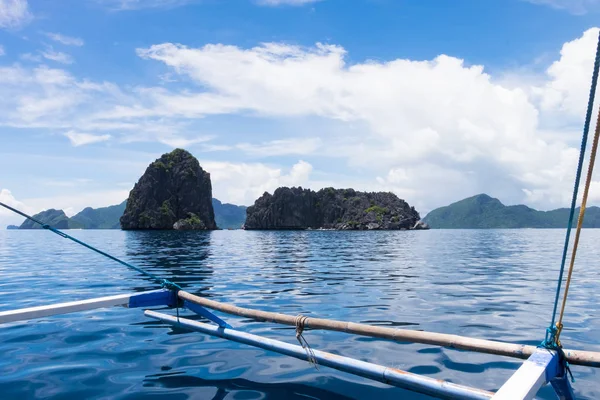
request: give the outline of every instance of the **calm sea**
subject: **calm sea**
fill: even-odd
[[[560,230],[435,230],[415,232],[249,232],[243,231],[177,232],[69,231],[72,235],[183,286],[187,291],[238,305],[291,314],[304,314],[384,326],[419,329],[534,345],[539,343],[549,322],[564,232]],[[111,308],[0,326],[0,399],[132,399],[136,398],[203,399],[348,399],[422,399],[428,398],[323,367],[317,371],[305,362],[195,333],[178,331],[145,317],[140,309]],[[47,231],[0,231],[0,310],[82,299],[157,288],[144,277]],[[332,332],[310,331],[305,336],[313,348],[494,391],[521,365],[518,360],[414,344],[401,344]],[[562,337],[565,347],[600,351],[600,230],[584,230]],[[225,317],[234,328],[296,344],[293,328]],[[600,371],[574,366],[576,392],[581,399],[600,399]],[[538,397],[553,400],[553,392],[547,388]]]

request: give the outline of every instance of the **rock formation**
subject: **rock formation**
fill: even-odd
[[[147,229],[177,229],[208,230],[217,229],[212,203],[212,191],[210,175],[201,168],[197,159],[188,152],[181,149],[177,149],[169,153],[165,154],[149,165],[145,172],[131,191],[127,203],[124,213],[120,219],[121,226],[124,230]]]
[[[356,230],[385,230],[414,229],[420,219],[419,214],[415,209],[392,193],[376,193],[358,192],[352,189],[340,189],[326,188],[316,192],[308,189],[280,187],[273,194],[265,193],[252,206],[248,207],[244,229],[321,229]]]
[[[68,229],[69,220],[63,210],[48,209],[33,216],[36,219],[54,228],[59,229]],[[42,229],[42,226],[28,219],[27,219],[20,225],[19,229]]]

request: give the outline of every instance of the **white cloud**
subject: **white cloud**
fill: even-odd
[[[110,139],[111,135],[106,134],[100,135],[95,135],[87,133],[80,133],[73,131],[69,131],[64,134],[70,141],[72,145],[76,147],[85,145],[95,143],[106,141]]]
[[[198,84],[198,90],[175,93],[162,89],[148,92],[150,101],[146,106],[133,110],[120,109],[123,115],[177,115],[192,117],[224,113],[251,113],[265,117],[287,117],[314,116],[335,120],[344,125],[360,124],[366,128],[355,135],[348,134],[343,139],[344,144],[335,147],[337,153],[356,165],[372,169],[409,170],[412,175],[410,184],[401,190],[426,196],[435,180],[443,181],[442,174],[431,176],[432,167],[457,175],[455,183],[470,186],[477,194],[483,186],[493,190],[489,177],[502,178],[503,193],[511,200],[527,199],[524,189],[543,194],[536,203],[540,206],[564,205],[562,193],[570,186],[576,152],[558,138],[550,139],[540,131],[540,112],[557,114],[564,124],[567,118],[575,118],[571,123],[579,122],[586,103],[597,29],[591,29],[580,38],[564,45],[560,59],[549,68],[545,87],[507,87],[497,82],[478,65],[466,66],[462,60],[443,54],[430,61],[394,60],[386,62],[369,61],[351,65],[346,65],[344,48],[319,44],[313,48],[271,43],[248,49],[222,45],[209,45],[195,49],[168,43],[137,50],[141,57],[160,61]],[[245,144],[238,148],[268,154],[268,147]]]
[[[17,29],[28,23],[33,18],[29,10],[27,0],[0,0],[0,28],[9,29]]]
[[[40,53],[44,58],[57,62],[64,64],[72,64],[73,60],[71,56],[65,53],[56,51],[51,47],[48,47],[47,49],[40,52]]]
[[[3,188],[0,191],[0,202],[4,203],[18,210],[29,214],[35,212],[35,209],[26,205],[22,202],[17,200],[15,198],[10,190]],[[23,221],[25,219],[12,211],[0,206],[0,229],[4,229],[9,224],[20,225]]]
[[[237,148],[251,155],[263,157],[287,155],[308,155],[313,153],[320,147],[322,142],[320,138],[296,138],[294,139],[289,139],[275,140],[259,144],[241,143],[236,145]]]
[[[567,122],[574,120],[579,121],[585,110],[590,89],[591,78],[595,55],[595,49],[599,39],[600,29],[593,28],[588,30],[579,38],[564,44],[560,52],[560,59],[552,63],[546,72],[548,78],[544,86],[534,88],[534,95],[538,97],[541,111],[548,112],[548,117],[557,112],[559,117],[558,124],[564,123],[564,117],[568,117]]]
[[[68,35],[63,35],[58,33],[46,32],[45,31],[44,35],[53,40],[62,44],[70,46],[83,46],[84,42],[81,38],[66,36]]]
[[[589,12],[600,10],[600,0],[524,0],[531,3],[545,5],[558,9],[563,9],[571,13],[580,15]]]
[[[250,205],[266,191],[272,192],[279,186],[304,186],[308,184],[312,168],[311,164],[303,161],[299,161],[291,167],[288,173],[283,172],[281,168],[276,168],[260,163],[239,163],[208,161],[201,161],[202,168],[210,173],[213,191],[213,197],[236,204]]]
[[[5,55],[5,51],[3,46],[1,44],[0,47],[0,56],[4,56]]]
[[[261,5],[270,6],[277,6],[284,5],[299,6],[312,3],[315,3],[322,0],[257,0],[257,4]]]

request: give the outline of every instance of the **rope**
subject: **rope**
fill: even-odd
[[[0,205],[40,225],[45,229],[49,230],[64,238],[69,239],[85,247],[102,255],[119,263],[144,275],[159,283],[162,287],[176,292],[182,289],[180,286],[166,279],[163,279],[153,274],[131,264],[121,260],[84,242],[77,239],[30,216],[4,203],[0,202]]]
[[[568,222],[560,269],[554,303],[552,317],[550,325],[546,330],[546,335],[545,340],[541,343],[545,347],[552,348],[560,344],[555,341],[560,334],[558,327],[555,324],[559,300],[568,250],[571,231],[582,170],[590,124],[592,116],[594,101],[600,66],[600,32],[599,34],[592,77],[592,82],[590,90],[585,120],[583,133],[577,169]],[[566,300],[566,294],[563,300],[563,305]]]
[[[318,364],[314,352],[304,337],[303,333],[305,326],[306,320],[309,318],[300,314],[295,318],[296,332],[296,337],[298,341],[302,347],[306,352],[308,361],[312,365],[318,370]]]
[[[587,203],[596,156],[600,134],[600,110],[599,110],[590,157],[588,169],[580,211],[578,221],[568,274],[565,286],[565,291],[557,324],[556,342],[560,347],[560,342],[559,338],[563,327],[562,323],[569,289],[571,281],[581,230],[583,224],[586,206]]]

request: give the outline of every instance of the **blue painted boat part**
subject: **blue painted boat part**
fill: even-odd
[[[494,396],[492,400],[527,400],[534,399],[540,388],[549,383],[551,383],[560,399],[567,400],[574,400],[575,398],[561,361],[559,352],[543,348],[539,348],[505,383],[497,392]]]
[[[11,322],[21,321],[83,311],[116,306],[135,307],[146,307],[159,305],[163,305],[167,306],[178,299],[173,291],[165,290],[148,291],[150,292],[122,294],[82,300],[39,306],[25,308],[21,309],[4,311],[0,312],[0,324]]]
[[[178,302],[178,297],[175,291],[168,290],[156,290],[154,291],[144,292],[131,296],[128,304],[128,308],[140,308],[153,306],[166,305],[172,307],[177,306]]]
[[[362,361],[317,350],[312,350],[313,355],[320,366],[325,366],[401,388],[444,399],[468,399],[477,400],[490,399],[493,393],[448,382]],[[145,315],[175,326],[182,326],[191,330],[260,348],[303,360],[308,361],[307,352],[300,346],[287,343],[227,328],[219,327],[187,319],[147,310]]]
[[[184,301],[184,307],[195,313],[200,315],[210,320],[215,323],[220,327],[227,328],[231,329],[232,327],[223,320],[218,317],[214,314],[203,307],[194,303],[188,301]]]

